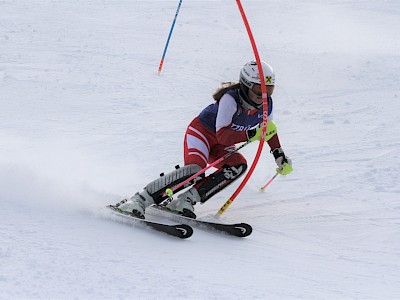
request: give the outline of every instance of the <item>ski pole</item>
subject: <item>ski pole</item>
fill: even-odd
[[[276,173],[265,185],[260,188],[262,192],[263,190],[264,192],[264,189],[268,187],[272,181],[276,178],[279,173],[277,171]]]
[[[186,184],[187,183],[200,175],[204,173],[210,168],[216,165],[226,159],[230,156],[238,151],[250,143],[252,142],[248,141],[238,147],[234,150],[230,152],[229,152],[204,168],[184,181],[170,188],[166,189],[166,190],[163,194],[163,196],[169,195],[167,196],[172,197],[174,191],[175,191]]]
[[[265,82],[261,81],[262,98],[263,102],[263,118],[262,137],[255,157],[252,164],[249,169],[245,177],[239,186],[229,199],[225,203],[219,210],[215,216],[218,217],[223,214],[232,203],[241,191],[248,181],[254,170],[257,164],[263,148],[268,116],[268,109],[267,96]],[[258,69],[260,78],[265,78],[261,65],[261,63],[256,44],[248,21],[244,10],[241,4],[240,0],[236,0],[239,9],[245,26],[251,43],[257,64]]]
[[[175,24],[182,2],[182,0],[180,0],[177,8],[173,22],[169,33],[165,47],[163,53],[159,66],[158,71],[158,75],[160,75],[161,71],[163,66],[164,60],[166,53],[170,40]]]

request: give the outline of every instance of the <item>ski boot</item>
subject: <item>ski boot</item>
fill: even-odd
[[[125,199],[114,206],[124,213],[143,219],[145,218],[145,209],[152,204],[159,204],[168,197],[165,193],[165,190],[185,180],[202,169],[197,165],[191,164],[193,165],[187,165],[181,168],[179,166],[175,166],[175,170],[167,174],[162,173],[159,178],[151,182],[145,187],[143,192],[137,193],[129,199]],[[189,187],[191,185],[197,180],[195,179],[187,183]],[[187,187],[186,185],[176,190],[176,192]]]
[[[116,207],[122,212],[130,215],[137,218],[144,219],[145,217],[145,208],[153,204],[154,204],[154,200],[149,193],[145,190],[141,193],[137,193],[129,199],[125,199],[120,202],[116,205],[114,206]]]
[[[196,203],[201,201],[201,198],[196,188],[192,187],[186,191],[178,196],[177,199],[172,200],[171,202],[166,205],[166,207],[170,210],[186,217],[192,218],[195,219],[196,217],[193,205],[197,204]]]

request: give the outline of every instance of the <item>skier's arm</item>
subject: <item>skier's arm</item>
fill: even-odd
[[[228,95],[224,95],[221,99],[219,105],[216,122],[216,135],[219,143],[223,145],[231,145],[236,144],[241,142],[252,141],[260,140],[262,128],[260,123],[257,127],[244,131],[236,131],[232,129],[232,119],[237,110],[237,106],[236,102],[232,96]],[[279,139],[276,133],[276,129],[275,124],[272,120],[272,111],[269,117],[269,121],[267,127],[267,131],[266,140],[271,148],[272,149],[279,148],[280,144]]]
[[[271,137],[267,142],[271,150],[278,148],[282,147],[281,146],[279,138],[278,133],[277,133]]]
[[[237,110],[237,104],[233,97],[227,94],[226,94],[220,99],[219,106],[216,121],[216,136],[219,144],[226,145],[233,145],[238,143],[247,141],[246,131],[236,131],[232,129],[232,119]]]
[[[229,125],[218,130],[216,135],[219,143],[222,145],[228,145],[226,146],[237,144],[242,142],[246,142],[247,140],[246,132],[244,131],[236,131],[232,130],[231,126]]]

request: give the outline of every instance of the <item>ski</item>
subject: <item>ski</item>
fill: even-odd
[[[214,230],[212,231],[227,233],[227,234],[239,237],[244,237],[249,236],[252,232],[252,228],[249,224],[245,223],[226,224],[207,221],[196,219],[189,218],[174,212],[162,206],[153,205],[147,208],[146,212],[151,212],[152,209],[157,212],[158,215],[164,217],[195,227],[206,230]]]
[[[113,205],[106,206],[111,210],[113,214],[122,218],[126,221],[131,221],[135,223],[135,224],[139,224],[144,226],[149,227],[158,231],[161,232],[184,239],[189,238],[193,233],[193,228],[186,224],[180,224],[170,225],[162,223],[154,222],[132,216],[123,212]]]

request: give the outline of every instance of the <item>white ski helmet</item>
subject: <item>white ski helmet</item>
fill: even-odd
[[[263,104],[257,104],[249,98],[248,94],[248,90],[252,88],[254,84],[261,84],[261,82],[258,70],[257,63],[254,61],[250,61],[244,65],[240,72],[240,76],[239,80],[240,86],[240,90],[239,95],[241,99],[244,108],[249,109],[255,109],[260,108]],[[265,62],[261,61],[262,69],[264,74],[265,80],[265,84],[271,86],[275,85],[275,75],[273,70],[271,66]]]

